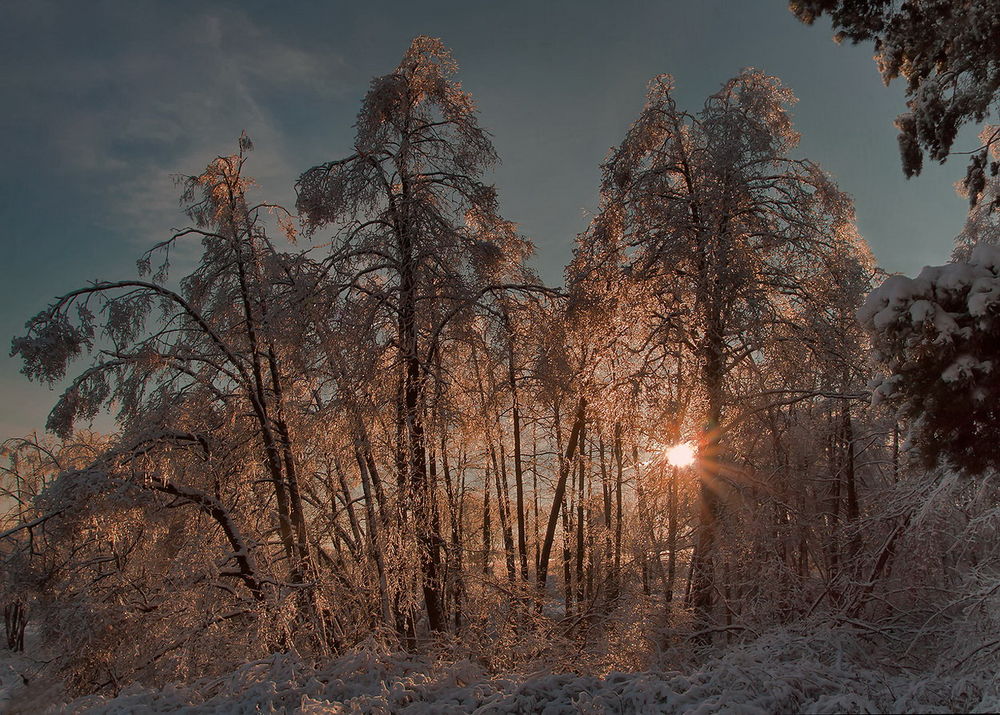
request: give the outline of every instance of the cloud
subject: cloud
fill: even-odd
[[[247,167],[261,187],[261,198],[288,204],[294,200],[293,180],[304,168],[288,157],[296,138],[283,125],[298,99],[314,107],[336,102],[353,85],[344,79],[349,71],[341,57],[327,46],[302,49],[291,34],[284,36],[238,9],[213,6],[196,11],[154,1],[77,3],[34,1],[5,5],[5,23],[0,26],[0,89],[0,139],[3,143],[0,178],[10,190],[5,204],[5,242],[26,233],[44,242],[46,250],[16,257],[17,277],[28,276],[47,296],[90,277],[69,263],[46,263],[43,256],[80,255],[78,245],[100,236],[100,246],[121,246],[119,254],[105,259],[122,267],[121,256],[138,258],[141,252],[188,222],[179,209],[175,174],[198,174],[216,155],[236,152],[238,136],[245,128],[257,147]],[[6,396],[0,411],[0,436],[40,426],[55,394],[23,381],[13,360],[0,358],[0,392]],[[23,281],[7,281],[0,321],[6,341],[39,306],[22,298]],[[184,275],[202,249],[193,242],[172,252],[173,276]],[[22,201],[21,195],[48,209],[43,232]]]
[[[15,110],[0,125],[6,136],[31,135],[14,161],[31,171],[53,171],[75,185],[102,208],[102,228],[134,237],[140,246],[161,238],[170,227],[182,222],[173,174],[199,172],[215,155],[235,152],[238,136],[245,128],[258,148],[248,168],[275,201],[291,200],[293,180],[304,167],[288,165],[286,139],[277,117],[286,109],[280,103],[291,94],[313,100],[329,100],[345,90],[345,61],[332,51],[308,51],[258,25],[240,10],[214,8],[192,14],[176,12],[168,5],[142,1],[131,6],[97,4],[95,13],[81,16],[61,5],[57,13],[48,2],[19,10],[12,23],[18,30],[51,39],[37,47],[22,43],[4,52],[9,71],[0,79],[0,93]],[[73,36],[78,32],[113,35],[113,42],[81,45]]]

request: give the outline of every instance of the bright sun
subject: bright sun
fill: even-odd
[[[690,465],[695,461],[696,453],[694,446],[689,443],[681,443],[671,447],[666,450],[666,456],[668,461],[672,466],[679,467],[685,467]]]

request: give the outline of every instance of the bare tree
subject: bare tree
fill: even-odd
[[[706,626],[712,613],[714,543],[725,469],[722,442],[725,407],[739,397],[737,383],[730,379],[740,367],[754,361],[777,327],[789,323],[804,302],[804,287],[810,276],[825,269],[822,259],[850,228],[853,219],[850,201],[815,164],[786,156],[798,141],[786,109],[795,97],[776,79],[747,69],[709,98],[701,111],[694,115],[676,108],[671,78],[662,75],[651,82],[645,109],[603,167],[602,210],[595,220],[594,237],[605,245],[595,253],[595,269],[606,270],[601,262],[618,261],[621,279],[638,294],[657,296],[658,309],[639,317],[663,340],[677,340],[697,363],[702,425],[699,537],[692,568],[692,602]]]
[[[326,263],[346,292],[377,296],[380,310],[391,316],[393,360],[391,367],[397,381],[398,431],[396,466],[407,496],[401,503],[415,518],[428,625],[434,631],[443,631],[441,537],[428,461],[427,413],[434,358],[442,350],[450,324],[468,318],[475,307],[510,278],[526,283],[519,263],[530,247],[498,213],[496,192],[479,178],[498,160],[486,132],[479,127],[471,98],[453,79],[457,66],[440,40],[417,37],[394,72],[375,79],[359,114],[353,155],[315,167],[300,176],[298,205],[313,232],[330,223],[336,227],[336,246]]]

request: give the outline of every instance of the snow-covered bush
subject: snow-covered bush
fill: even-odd
[[[974,474],[1000,466],[1000,445],[995,431],[1000,412],[1000,365],[1000,247],[979,244],[974,248],[968,261],[924,268],[916,279],[893,275],[871,294],[857,316],[871,336],[877,359],[882,363],[886,375],[874,384],[873,401],[887,400],[896,405],[899,416],[909,422],[911,443],[929,465],[942,462]]]
[[[6,561],[6,576],[17,585],[19,596],[30,603],[39,643],[48,662],[47,674],[62,678],[70,693],[114,690],[133,679],[148,683],[210,673],[245,659],[248,653],[264,654],[277,640],[276,630],[282,627],[274,615],[279,609],[244,598],[225,577],[226,565],[218,559],[226,546],[212,528],[210,519],[171,497],[97,468],[63,472],[34,502],[47,518],[32,534],[32,543],[14,551]]]
[[[569,673],[511,674],[492,675],[471,662],[435,663],[427,658],[385,651],[374,644],[364,644],[317,668],[289,654],[277,654],[244,665],[222,676],[152,690],[133,685],[114,697],[90,696],[63,705],[63,713],[131,713],[137,711],[207,713],[252,712],[375,713],[620,713],[789,712],[833,713],[846,712],[994,712],[1000,699],[996,677],[987,669],[943,673],[927,668],[912,670],[891,668],[868,644],[863,633],[846,628],[806,631],[781,628],[692,670],[656,669],[599,675]]]

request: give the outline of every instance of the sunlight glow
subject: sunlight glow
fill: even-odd
[[[672,446],[666,450],[666,456],[668,461],[672,466],[679,467],[685,467],[690,465],[696,460],[696,452],[695,447],[691,444],[686,442]]]

